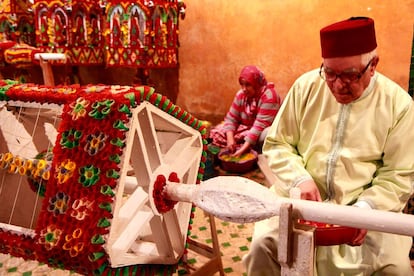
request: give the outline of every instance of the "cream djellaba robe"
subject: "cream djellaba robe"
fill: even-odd
[[[313,179],[318,186],[323,200],[335,204],[348,205],[397,212],[401,212],[413,191],[414,169],[414,107],[410,95],[394,82],[377,72],[372,78],[370,84],[359,99],[346,105],[336,102],[327,85],[318,75],[318,69],[302,75],[292,86],[268,134],[263,149],[272,170],[281,181],[273,185],[271,189],[278,195],[288,197],[290,188],[307,179]],[[315,275],[412,275],[409,256],[412,241],[411,237],[368,231],[364,244],[356,247],[345,245],[322,247],[317,247],[315,258]],[[256,223],[253,240],[261,243],[259,236],[266,235],[277,241],[278,216]],[[257,265],[264,267],[273,274],[276,273],[271,264],[262,263]],[[251,275],[262,275],[248,270]],[[267,258],[261,258],[265,263]],[[251,250],[250,255],[256,254]]]

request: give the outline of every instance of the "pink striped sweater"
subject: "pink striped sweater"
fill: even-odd
[[[239,125],[244,125],[250,127],[250,128],[245,137],[245,141],[249,142],[250,144],[255,145],[259,137],[263,130],[271,125],[281,105],[281,98],[276,92],[273,83],[269,82],[267,85],[257,97],[258,98],[248,99],[243,91],[239,90],[236,94],[231,106],[224,119],[224,125],[223,127],[225,131],[236,131]]]

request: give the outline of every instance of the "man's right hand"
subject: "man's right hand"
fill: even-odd
[[[301,191],[301,194],[300,199],[307,200],[317,201],[321,202],[322,200],[318,189],[316,183],[312,180],[308,180],[301,183],[297,186]]]

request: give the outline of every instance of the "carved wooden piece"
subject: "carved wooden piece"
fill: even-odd
[[[44,84],[49,86],[53,86],[55,85],[53,72],[52,67],[50,61],[53,60],[66,60],[66,58],[65,54],[55,53],[38,53],[34,55],[35,59],[38,59],[43,74]]]
[[[260,184],[249,179],[237,176],[218,176],[207,180],[199,185],[189,186],[188,192],[184,192],[185,189],[173,186],[181,184],[173,183],[168,183],[165,192],[166,196],[176,200],[189,200],[202,209],[221,219],[240,223],[253,222],[265,219],[280,214],[280,208],[283,203],[291,203],[293,207],[293,218],[307,220],[378,231],[398,234],[410,236],[414,236],[414,220],[412,215],[376,210],[372,210],[350,206],[344,206],[335,204],[279,197]],[[180,192],[174,193],[179,190]]]
[[[278,257],[279,263],[283,264],[287,266],[290,266],[292,262],[292,235],[293,227],[292,208],[292,204],[283,203],[281,206],[279,218],[279,232],[278,253]]]
[[[126,145],[122,158],[120,176],[113,208],[114,214],[106,242],[111,268],[139,264],[176,264],[184,253],[192,204],[187,202],[179,202],[174,209],[164,214],[159,214],[155,207],[152,196],[152,186],[157,176],[161,174],[167,177],[174,171],[183,183],[196,183],[203,146],[200,132],[192,128],[147,102],[143,102],[132,110],[133,114],[130,122]],[[0,118],[7,118],[7,124],[0,125],[0,153],[11,152],[16,155],[32,158],[41,151],[53,145],[55,141],[49,141],[43,122],[38,120],[37,116],[46,113],[50,123],[49,127],[58,129],[58,123],[53,123],[54,117],[48,114],[50,106],[34,103],[10,102],[0,104]],[[12,174],[0,169],[0,177],[2,181],[0,188],[0,197],[2,201],[0,208],[5,215],[0,219],[0,228],[17,233],[33,235],[37,214],[32,214],[33,210],[38,212],[39,207],[34,208],[31,201],[40,206],[42,201],[27,185],[25,175]],[[17,201],[14,205],[13,200],[21,189],[34,200]],[[29,206],[17,215],[10,214],[16,206],[20,207]],[[17,115],[19,110],[25,110],[24,116]],[[58,106],[56,113],[57,118],[62,109]],[[49,137],[57,137],[52,133]],[[17,111],[14,110],[13,103]]]
[[[111,258],[111,266],[115,267],[129,265],[137,263],[155,263],[172,264],[177,263],[179,259],[184,253],[188,226],[192,204],[185,202],[178,203],[174,209],[164,214],[159,214],[153,201],[152,194],[153,185],[157,176],[162,175],[168,177],[170,173],[175,172],[184,183],[194,183],[197,179],[197,175],[202,149],[202,144],[199,132],[186,125],[182,125],[180,121],[160,111],[151,104],[144,102],[134,109],[126,145],[125,154],[117,191],[117,199],[114,209],[114,216],[111,232],[108,238],[108,251]],[[132,183],[128,189],[133,192],[127,194],[126,183]],[[170,139],[164,139],[164,133]]]
[[[305,226],[295,225],[293,216],[292,215],[292,204],[287,203],[283,203],[280,209],[279,224],[278,260],[281,267],[281,275],[285,276],[300,275],[305,275],[309,276],[313,275],[314,249],[314,235],[313,237],[314,228]]]

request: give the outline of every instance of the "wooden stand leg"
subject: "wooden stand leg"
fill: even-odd
[[[52,68],[50,63],[46,60],[42,58],[40,58],[40,66],[42,70],[44,82],[44,84],[50,86],[54,86],[54,78]]]
[[[281,266],[281,276],[298,275],[306,275],[313,276],[314,260],[314,229],[310,227],[304,227],[303,229],[296,228],[292,214],[292,204],[286,203],[281,205],[279,221],[279,229],[278,260]]]
[[[206,245],[191,239],[188,240],[189,247],[188,249],[193,251],[197,253],[210,259],[207,263],[200,267],[193,267],[186,263],[186,268],[192,271],[189,275],[200,276],[207,276],[214,275],[217,271],[221,276],[225,276],[221,256],[221,255],[214,216],[210,214],[207,214],[209,218],[210,228],[212,240],[212,247]]]

